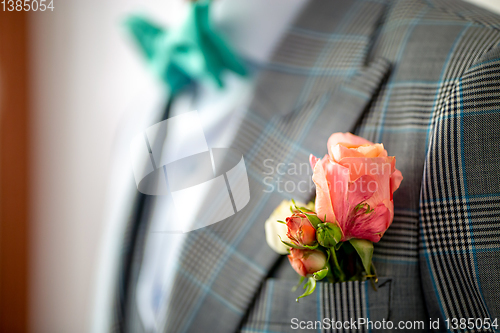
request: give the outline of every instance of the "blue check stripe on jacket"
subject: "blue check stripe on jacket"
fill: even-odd
[[[383,57],[392,64],[391,74],[378,92],[356,130],[357,134],[375,142],[383,142],[391,155],[395,155],[405,178],[400,189],[395,194],[395,215],[393,224],[375,247],[374,260],[380,275],[386,277],[376,294],[369,288],[356,288],[350,285],[322,289],[321,297],[296,311],[282,310],[293,298],[279,291],[280,280],[268,280],[247,324],[251,331],[290,331],[290,319],[308,313],[303,318],[346,320],[367,315],[372,319],[423,321],[428,331],[428,317],[441,319],[441,330],[446,330],[445,319],[488,318],[492,321],[500,315],[500,279],[497,275],[500,263],[500,226],[498,193],[500,184],[499,126],[500,121],[498,47],[500,40],[498,16],[459,1],[400,1],[389,3],[368,59]],[[266,307],[270,318],[288,318],[288,323],[270,325],[255,309]],[[449,326],[451,331],[492,331],[492,327],[479,329],[458,326]],[[271,281],[274,287],[271,294],[267,287]]]
[[[496,47],[480,57],[460,78],[453,81],[451,90],[435,117],[425,167],[421,201],[421,254],[426,272],[438,299],[439,310],[449,318],[497,318],[500,312],[500,279],[497,274],[500,270],[500,101],[500,49]]]

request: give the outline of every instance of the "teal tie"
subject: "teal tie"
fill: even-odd
[[[187,20],[179,27],[168,31],[139,16],[132,16],[126,21],[126,25],[136,40],[147,59],[149,65],[155,74],[166,84],[172,97],[192,82],[207,81],[215,82],[219,87],[223,87],[221,75],[226,69],[246,77],[247,72],[243,63],[213,28],[209,19],[209,1],[198,1],[193,3]]]

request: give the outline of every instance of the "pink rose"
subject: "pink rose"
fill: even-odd
[[[313,169],[313,180],[316,185],[316,212],[318,217],[325,222],[337,223],[343,233],[342,241],[346,241],[352,238],[366,239],[377,243],[393,221],[393,192],[397,190],[403,178],[401,172],[395,168],[396,158],[388,155],[382,144],[375,144],[362,138],[349,133],[333,133],[328,141],[328,154],[322,160],[310,155],[310,162]]]
[[[295,213],[290,217],[286,217],[286,224],[288,228],[287,237],[291,240],[297,245],[301,246],[306,245],[313,245],[316,240],[316,231],[315,229],[305,215],[301,213]]]
[[[296,272],[300,275],[305,277],[325,268],[327,262],[327,258],[325,254],[321,251],[317,250],[308,250],[296,249],[292,248],[288,257],[291,265]]]

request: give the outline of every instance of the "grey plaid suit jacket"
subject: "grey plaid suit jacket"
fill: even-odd
[[[370,320],[421,321],[429,331],[429,318],[440,319],[440,331],[446,331],[445,318],[499,318],[500,311],[500,17],[462,2],[441,0],[384,1],[378,0],[327,1],[312,0],[286,34],[267,68],[261,73],[253,101],[244,118],[233,146],[244,154],[251,191],[250,204],[226,221],[189,233],[175,277],[175,288],[162,330],[166,332],[295,332],[291,319],[320,321],[324,318],[342,321],[364,317]],[[329,135],[338,131],[351,131],[374,142],[383,142],[390,155],[395,155],[404,179],[394,197],[395,213],[394,222],[380,242],[375,245],[374,262],[380,277],[376,292],[368,282],[319,283],[316,293],[296,303],[291,288],[296,282],[296,274],[265,243],[264,222],[281,200],[292,197],[305,202],[314,191],[301,184],[310,184],[311,171],[269,173],[269,166],[282,162],[289,166],[307,163],[309,154],[324,156]],[[120,328],[132,332],[142,331],[135,300],[135,285],[142,255],[139,245],[126,293],[128,301]],[[217,212],[217,198],[212,198],[200,218]],[[459,327],[450,331],[494,331]],[[334,330],[317,327],[310,332]],[[352,330],[369,331],[366,326]]]

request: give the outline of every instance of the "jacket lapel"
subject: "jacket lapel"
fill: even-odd
[[[342,10],[351,15],[367,15],[356,7],[373,6],[369,18],[363,21],[369,26],[364,29],[367,36],[359,46],[360,54],[353,54],[349,57],[352,61],[337,70],[333,67],[341,60],[334,45],[328,45],[341,36],[331,38],[330,34],[319,35],[326,40],[323,49],[327,54],[310,49],[308,57],[316,61],[300,71],[293,63],[304,57],[304,50],[290,51],[288,45],[297,45],[298,40],[307,38],[314,40],[320,37],[300,28],[292,28],[284,38],[269,68],[261,74],[254,99],[242,120],[237,136],[232,146],[243,153],[247,170],[250,190],[250,201],[245,208],[226,220],[189,233],[184,244],[166,317],[163,326],[166,332],[204,332],[208,326],[211,331],[224,333],[236,331],[259,287],[271,268],[279,257],[265,244],[264,223],[277,205],[284,199],[308,200],[314,192],[308,160],[309,154],[322,155],[326,152],[326,140],[335,131],[352,131],[389,71],[389,63],[383,59],[376,59],[364,68],[362,59],[366,57],[369,48],[371,35],[384,8],[383,4],[361,1],[353,2],[344,8],[332,7],[321,1],[312,1],[298,21],[297,26],[306,26],[319,13],[325,14],[324,10]],[[207,218],[217,213],[218,205],[217,198],[211,197],[199,219]],[[318,70],[329,74],[325,77],[316,75]],[[325,57],[330,60],[326,63],[319,61]],[[347,33],[342,38],[353,40]],[[325,25],[331,21],[325,16]]]

